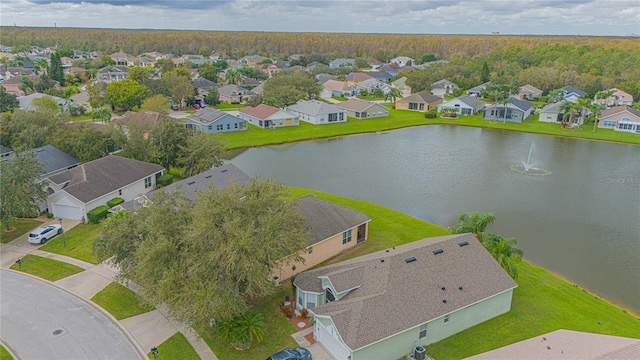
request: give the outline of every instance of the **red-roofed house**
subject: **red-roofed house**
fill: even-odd
[[[263,128],[271,128],[289,126],[296,126],[300,124],[296,116],[274,107],[265,104],[261,104],[256,107],[248,106],[239,110],[239,117],[244,120],[245,120],[254,125]]]

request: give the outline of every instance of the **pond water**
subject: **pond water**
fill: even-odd
[[[585,288],[621,306],[640,314],[640,146],[608,143],[492,130],[441,125],[410,128],[382,134],[366,134],[334,139],[248,149],[235,157],[232,162],[249,175],[277,179],[290,186],[303,187],[376,203],[446,227],[454,225],[461,212],[493,212],[498,220],[488,230],[506,237],[515,237],[527,260],[552,271]],[[521,170],[532,165],[539,174],[531,175]]]

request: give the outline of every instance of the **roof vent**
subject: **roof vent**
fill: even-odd
[[[457,244],[461,247],[466,246],[469,244],[468,241],[463,241],[465,242],[460,242]]]
[[[195,184],[195,181],[191,181],[187,183],[187,185],[191,185]]]
[[[390,250],[388,249],[386,250],[387,254]]]
[[[415,262],[417,259],[414,257],[409,257],[411,258],[406,258],[405,261],[407,263]]]
[[[459,286],[459,290],[462,291],[463,289],[463,287],[461,286]]]
[[[45,151],[44,150],[44,148],[38,148],[34,151],[39,152]]]
[[[381,263],[384,263],[385,260],[384,259],[380,259]]]
[[[227,169],[222,169],[221,171],[222,173],[227,172]]]
[[[435,255],[436,255],[440,254],[444,252],[442,249],[436,249],[438,250],[434,250],[433,253]]]
[[[208,175],[206,175],[205,178],[210,178],[213,176],[210,174]]]
[[[444,299],[441,301],[446,304],[448,302],[446,301],[448,300]]]
[[[440,288],[444,291],[445,289],[446,291],[446,287],[443,286],[443,287]]]

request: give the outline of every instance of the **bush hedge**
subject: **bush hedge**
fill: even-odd
[[[158,177],[156,181],[157,185],[164,186],[170,185],[172,183],[173,175],[169,174],[165,174],[159,177]]]
[[[425,113],[425,118],[429,118],[432,119],[437,117],[437,112],[436,110],[432,110]]]
[[[87,213],[89,223],[97,224],[98,223],[102,220],[106,218],[109,213],[108,210],[111,209],[107,206],[101,206],[92,210]]]
[[[107,205],[110,209],[111,208],[122,203],[124,203],[124,199],[122,198],[117,197],[112,199],[108,201],[107,200]]]

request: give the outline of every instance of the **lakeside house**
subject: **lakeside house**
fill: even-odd
[[[443,103],[438,105],[437,109],[438,113],[440,113],[447,109],[453,110],[455,113],[465,115],[473,115],[483,110],[486,105],[484,102],[468,94],[466,94]]]
[[[602,111],[600,118],[598,127],[613,129],[617,131],[636,133],[640,134],[640,111],[637,110],[628,106],[617,106],[612,108]]]
[[[534,105],[528,101],[515,98],[511,98],[511,102],[504,104],[499,103],[490,105],[484,109],[483,119],[495,121],[514,122],[522,123],[525,119],[534,113]]]
[[[395,110],[405,110],[423,112],[427,112],[437,108],[437,106],[443,102],[443,98],[435,95],[429,94],[423,91],[415,93],[407,97],[397,100],[395,104]]]
[[[301,120],[316,125],[328,124],[347,121],[347,111],[336,106],[315,100],[302,100],[294,104],[286,107],[286,111],[296,115]]]
[[[349,100],[335,104],[336,107],[343,109],[347,111],[347,116],[362,119],[370,118],[387,117],[389,114],[389,109],[386,107],[380,104],[359,99],[349,99]]]
[[[219,133],[237,131],[242,131],[247,129],[247,121],[241,118],[219,110],[208,107],[187,116],[184,124],[186,128],[192,132],[199,131],[207,133]]]
[[[252,124],[261,128],[273,128],[291,126],[299,126],[299,119],[293,113],[281,110],[277,108],[265,104],[261,104],[255,107],[248,106],[239,110],[239,117],[244,120]]]

